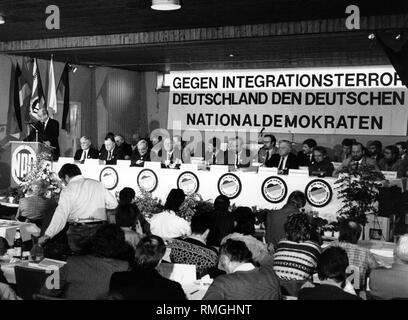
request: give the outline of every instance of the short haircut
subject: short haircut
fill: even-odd
[[[287,203],[291,203],[295,205],[296,207],[301,208],[305,206],[306,202],[306,197],[304,193],[302,191],[296,190],[291,193],[288,198]]]
[[[366,148],[364,147],[362,143],[358,142],[354,142],[352,145],[352,147],[357,146],[361,147],[362,151],[365,151]]]
[[[130,204],[133,200],[135,197],[135,192],[132,188],[128,187],[124,187],[119,193],[119,203],[122,204]]]
[[[382,143],[380,141],[376,140],[375,140],[371,142],[370,142],[368,146],[368,147],[373,146],[375,146],[376,150],[380,152],[381,152],[382,148]]]
[[[157,266],[164,255],[166,250],[166,247],[163,239],[157,236],[152,235],[148,236],[142,238],[139,242],[136,247],[135,254],[135,263],[137,267],[147,269],[153,269]]]
[[[274,135],[270,134],[266,134],[265,133],[264,138],[266,137],[270,137],[271,139],[271,143],[274,144],[276,143],[276,139]]]
[[[350,220],[346,220],[340,224],[340,228],[339,241],[343,241],[348,243],[357,244],[358,241],[360,237],[362,230],[361,226],[357,222]]]
[[[90,137],[88,136],[83,136],[79,139],[81,140],[81,139],[89,141],[91,141]]]
[[[318,259],[317,270],[318,276],[320,280],[332,279],[339,283],[343,283],[346,279],[346,270],[349,264],[348,256],[345,250],[340,247],[334,246],[328,248],[321,253]]]
[[[44,113],[43,114],[49,115],[49,113],[46,107],[43,107],[38,110],[38,114]]]
[[[303,145],[305,144],[310,148],[315,148],[317,146],[317,142],[313,139],[305,139],[307,140],[303,141]]]
[[[117,208],[115,214],[115,216],[116,224],[121,227],[135,227],[136,225],[137,219],[140,214],[140,212],[137,206],[136,205],[128,204],[120,204]]]
[[[91,254],[98,257],[115,258],[119,256],[123,251],[123,249],[126,244],[124,232],[118,225],[112,224],[105,224],[100,226],[90,240],[90,244]]]
[[[177,212],[184,201],[185,199],[185,194],[183,190],[179,188],[175,189],[172,189],[168,195],[166,201],[164,208],[167,210],[171,210]]]
[[[220,255],[225,255],[229,257],[231,261],[240,262],[251,262],[252,260],[252,253],[243,241],[228,239],[220,248]]]
[[[355,139],[345,138],[344,140],[343,138],[342,145],[342,146],[346,146],[351,147],[356,141]]]
[[[246,235],[254,235],[255,231],[255,223],[256,221],[255,216],[251,208],[247,207],[240,206],[233,212],[234,218],[236,222],[236,226],[234,230],[236,232]]]
[[[316,146],[314,149],[314,151],[318,151],[319,152],[323,154],[321,155],[327,156],[327,149],[325,147],[321,146]]]
[[[230,204],[230,200],[227,196],[223,195],[218,195],[220,196],[217,196],[214,202],[214,208],[215,210],[224,212],[228,211]]]
[[[280,140],[279,142],[279,146],[282,142],[283,143],[287,144],[291,149],[292,147],[292,143],[288,140]]]
[[[109,140],[114,143],[115,143],[114,137],[110,136],[106,136],[104,140],[104,141],[108,141]]]
[[[290,215],[284,225],[285,232],[289,241],[298,242],[303,242],[309,240],[311,236],[313,229],[312,224],[308,215],[304,213],[295,213]]]
[[[147,148],[148,146],[148,142],[146,140],[142,139],[143,140],[139,140],[137,144],[137,148],[138,147],[142,148],[143,147]]]
[[[106,138],[111,137],[112,139],[113,140],[114,140],[115,134],[111,132],[108,132],[105,137],[105,139],[106,141]]]
[[[65,178],[65,174],[66,175],[71,178],[82,174],[80,169],[76,164],[72,164],[68,163],[62,166],[58,174],[59,178],[61,179]]]
[[[402,141],[395,143],[396,146],[399,145],[403,148],[401,149],[405,149],[405,151],[408,147],[408,144],[406,142]]]
[[[405,235],[401,235],[398,240],[395,249],[395,256],[401,260],[406,263],[408,263],[408,234],[403,234]]]
[[[119,138],[124,139],[124,136],[121,134],[116,134],[115,137],[121,137]]]
[[[205,231],[210,229],[211,225],[211,216],[206,212],[199,212],[195,214],[194,214],[191,220],[191,229],[192,233],[197,234],[203,234]]]
[[[395,157],[399,156],[399,152],[398,148],[394,145],[388,145],[390,146],[386,146],[384,149],[384,150],[388,150],[390,151],[392,155],[397,156]]]

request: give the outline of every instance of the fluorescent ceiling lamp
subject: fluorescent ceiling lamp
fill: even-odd
[[[151,8],[155,10],[165,11],[176,10],[181,9],[180,0],[152,0],[152,3]]]
[[[5,16],[1,14],[0,15],[0,24],[5,24],[6,20],[5,22]]]

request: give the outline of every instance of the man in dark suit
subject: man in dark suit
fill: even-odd
[[[278,153],[278,148],[275,146],[276,142],[276,138],[271,134],[267,134],[263,136],[263,147],[259,149],[258,154],[258,162],[264,164],[268,160],[269,160],[272,155]]]
[[[296,156],[291,152],[292,148],[291,142],[287,140],[280,140],[279,143],[279,147],[278,154],[272,155],[270,159],[265,162],[265,167],[274,167],[278,168],[278,173],[282,174],[288,172],[288,169],[298,169],[299,167],[298,161]]]
[[[98,150],[92,147],[92,144],[90,138],[86,136],[84,136],[80,138],[80,142],[81,148],[76,151],[74,158],[74,160],[81,162],[79,163],[84,163],[86,159],[98,159],[99,155]]]
[[[30,133],[24,141],[36,141],[36,130],[38,133],[38,141],[43,143],[51,147],[53,154],[53,160],[57,161],[60,155],[60,151],[58,139],[59,135],[59,122],[56,120],[50,118],[48,112],[46,108],[42,108],[38,110],[38,117],[39,121],[34,124],[32,129]]]
[[[242,138],[238,136],[230,140],[229,145],[229,150],[225,151],[224,156],[225,165],[233,165],[237,168],[243,168],[251,166],[251,153],[249,149],[244,148],[244,142]]]
[[[131,159],[132,149],[131,145],[126,142],[124,138],[121,134],[116,134],[114,139],[116,144],[118,148],[122,149],[122,151],[124,155],[124,159],[127,160]]]
[[[162,163],[162,168],[179,168],[181,164],[182,162],[183,164],[181,150],[174,145],[174,140],[169,137],[168,137],[163,140],[163,148],[158,152],[158,156],[160,160]]]
[[[313,152],[314,148],[318,145],[314,139],[306,139],[303,143],[302,150],[298,152],[297,156],[298,160],[299,166],[305,166],[309,167],[314,161],[313,160]]]
[[[124,160],[124,154],[122,149],[117,147],[114,141],[111,137],[107,137],[104,142],[105,149],[100,153],[99,158],[100,160],[104,160],[106,164],[110,164],[113,165],[117,163],[117,160]]]
[[[148,144],[146,140],[140,140],[137,144],[137,149],[136,149],[132,152],[131,161],[131,166],[138,166],[143,167],[145,161],[151,161],[150,158],[150,153],[148,148]]]

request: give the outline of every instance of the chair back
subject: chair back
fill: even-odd
[[[16,288],[17,286],[16,292],[18,296],[25,300],[33,300],[33,294],[39,293],[47,278],[51,274],[47,274],[47,271],[43,269],[32,268],[23,266],[15,266]]]

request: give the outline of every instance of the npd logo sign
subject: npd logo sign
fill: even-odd
[[[318,207],[323,207],[329,204],[332,198],[333,192],[328,182],[320,179],[315,179],[308,183],[305,189],[305,193],[307,201],[313,206]]]
[[[36,154],[34,150],[29,146],[25,145],[21,145],[15,149],[12,155],[12,176],[15,182],[15,183],[19,184],[23,182],[22,180],[26,174],[30,172],[33,164],[36,162]]]

